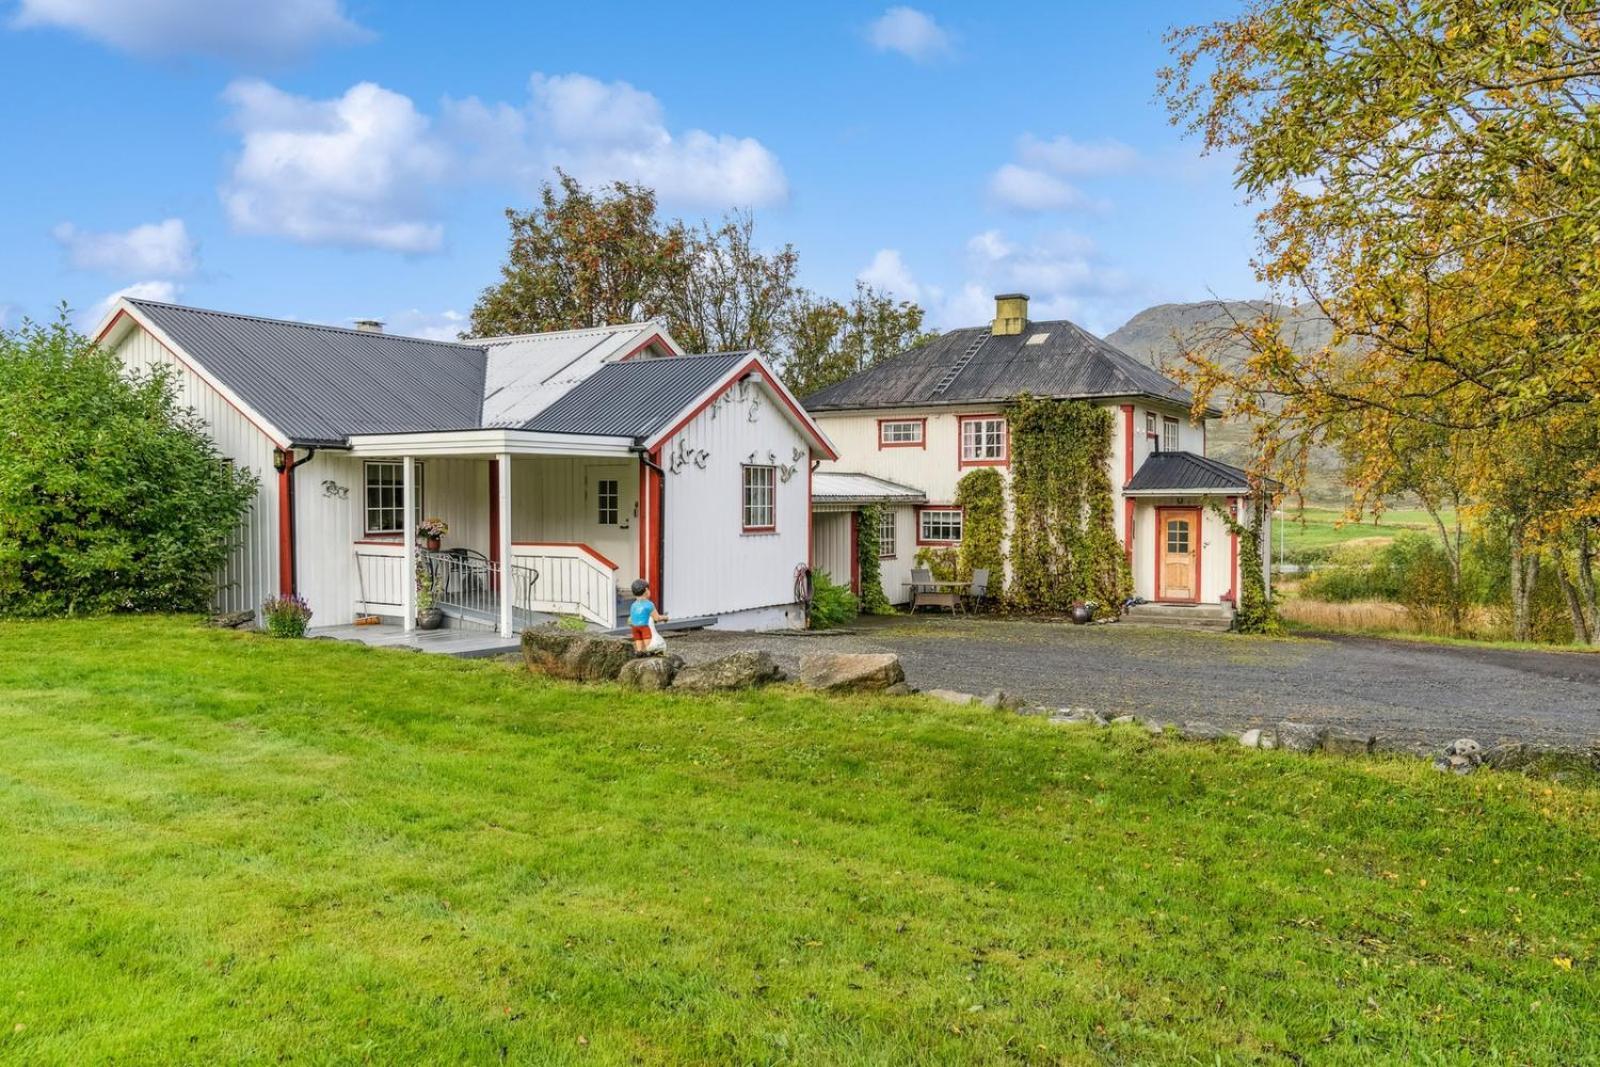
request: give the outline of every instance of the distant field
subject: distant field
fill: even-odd
[[[1336,546],[1359,540],[1388,541],[1399,531],[1412,530],[1433,534],[1436,529],[1427,513],[1420,509],[1399,509],[1384,512],[1378,524],[1368,518],[1361,522],[1346,522],[1342,511],[1335,508],[1306,507],[1302,510],[1289,509],[1273,533],[1272,553],[1275,562],[1279,555],[1279,538],[1281,533],[1283,556],[1291,562],[1310,552],[1321,552]]]

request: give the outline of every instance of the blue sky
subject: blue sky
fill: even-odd
[[[1150,303],[1258,295],[1250,265],[1252,213],[1231,189],[1229,161],[1201,158],[1153,98],[1170,24],[1228,13],[1225,4],[792,5],[388,3],[359,0],[143,0],[0,0],[0,70],[6,71],[0,133],[8,163],[0,172],[0,322],[46,316],[65,299],[85,326],[111,294],[124,289],[195,305],[333,323],[376,315],[397,331],[452,336],[503,258],[505,206],[525,206],[556,163],[591,181],[619,176],[658,186],[667,212],[695,219],[750,205],[763,243],[796,245],[806,285],[843,296],[859,276],[923,303],[941,328],[983,321],[995,290],[1029,291],[1035,318],[1065,316],[1104,333]]]

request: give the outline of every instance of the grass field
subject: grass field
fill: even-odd
[[[1304,558],[1308,553],[1319,553],[1342,544],[1360,540],[1388,541],[1400,530],[1414,530],[1436,535],[1436,528],[1427,513],[1420,509],[1398,509],[1384,512],[1379,522],[1375,523],[1369,517],[1360,523],[1344,521],[1344,512],[1340,509],[1309,506],[1303,509],[1290,508],[1286,510],[1287,521],[1275,522],[1271,548],[1273,561],[1278,559],[1280,529],[1282,537],[1284,557],[1291,562]]]
[[[1089,729],[917,700],[829,700],[786,690],[709,701],[547,685],[503,665],[203,630],[185,619],[0,624],[0,827],[0,1060],[19,1063],[419,1062],[626,1063],[1443,1063],[1468,1059],[1557,1064],[1600,1061],[1600,794],[1508,775],[1439,776],[1415,760],[1345,762],[1152,739],[1136,728]]]

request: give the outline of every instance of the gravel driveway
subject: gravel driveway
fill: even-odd
[[[999,688],[1047,706],[1087,706],[1108,715],[1134,713],[1167,721],[1202,719],[1239,730],[1285,718],[1370,731],[1394,746],[1436,749],[1457,737],[1471,736],[1487,744],[1503,739],[1570,746],[1600,741],[1600,654],[1516,652],[1355,637],[1256,638],[1119,624],[1083,627],[1051,622],[921,616],[868,620],[852,635],[788,636],[705,631],[669,637],[671,650],[694,662],[742,648],[766,648],[790,671],[808,651],[893,651],[900,655],[912,686],[982,693]]]

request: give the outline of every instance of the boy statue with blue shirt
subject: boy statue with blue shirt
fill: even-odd
[[[629,617],[632,639],[636,656],[648,655],[648,646],[652,638],[651,621],[667,621],[667,617],[658,612],[655,605],[648,595],[650,591],[649,583],[643,579],[636,579],[630,587],[635,598],[630,608]]]

